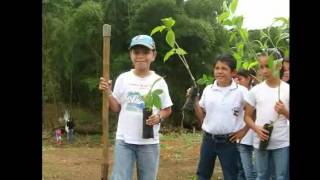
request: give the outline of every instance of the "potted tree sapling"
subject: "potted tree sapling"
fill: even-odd
[[[175,32],[173,31],[173,27],[175,24],[175,20],[171,17],[167,17],[169,18],[165,18],[161,19],[162,23],[162,25],[160,25],[152,29],[151,34],[152,37],[155,33],[160,32],[166,31],[166,37],[165,37],[167,44],[172,48],[165,55],[163,60],[165,62],[172,56],[176,54],[179,58],[185,67],[192,81],[192,86],[190,96],[187,96],[186,100],[182,108],[182,112],[188,111],[189,112],[193,111],[195,98],[195,95],[199,94],[199,89],[197,85],[196,81],[192,73],[188,64],[185,55],[188,53],[183,49],[182,49],[176,41],[175,36]]]
[[[143,96],[144,105],[143,112],[143,131],[142,136],[144,139],[153,138],[154,138],[154,136],[153,125],[148,125],[146,124],[146,120],[152,115],[153,107],[154,107],[160,110],[161,106],[161,103],[160,96],[158,96],[164,92],[160,89],[152,90],[154,86],[162,77],[155,80],[147,94]]]

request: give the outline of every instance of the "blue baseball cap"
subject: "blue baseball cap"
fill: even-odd
[[[140,45],[147,47],[150,49],[154,50],[155,48],[155,43],[151,36],[145,35],[138,35],[134,37],[133,37],[131,41],[129,49],[131,49],[133,46]]]

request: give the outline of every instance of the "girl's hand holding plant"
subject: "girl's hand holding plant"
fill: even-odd
[[[277,110],[278,114],[283,114],[287,119],[289,115],[287,114],[289,114],[287,109],[285,107],[282,101],[281,100],[277,102],[276,101],[275,110],[276,112]]]
[[[259,137],[261,141],[265,141],[269,139],[269,134],[268,136],[269,132],[267,130],[260,126],[256,126],[254,129],[254,130]]]
[[[153,125],[161,123],[160,122],[160,115],[158,114],[154,114],[150,116],[149,116],[147,120],[146,121],[147,126],[148,125]]]

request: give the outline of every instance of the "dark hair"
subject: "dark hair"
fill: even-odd
[[[284,62],[286,62],[290,63],[289,58],[285,57],[282,62],[282,66],[280,70],[280,78],[281,80],[284,74]]]
[[[221,55],[217,56],[216,61],[214,65],[215,67],[215,64],[219,61],[224,63],[228,65],[228,66],[231,70],[232,71],[236,69],[236,62],[235,58],[232,55],[228,54],[224,54],[226,55]]]
[[[247,77],[245,78],[249,77],[250,73],[248,70],[244,69],[239,69],[241,70],[237,71],[237,75]]]
[[[271,55],[275,61],[276,60],[277,60],[282,58],[283,60],[283,53],[277,49],[275,48],[270,48],[258,54],[258,57]]]
[[[249,85],[253,86],[255,85],[253,79],[255,75],[256,77],[256,71],[255,73],[254,69],[250,68],[249,70],[243,69],[241,68],[237,73],[238,76],[242,76],[246,78],[250,77]]]

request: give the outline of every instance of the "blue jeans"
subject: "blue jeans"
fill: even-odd
[[[269,166],[268,172],[268,176],[266,177],[270,176],[271,180],[275,180],[275,176],[274,167],[273,163],[270,163]],[[288,166],[287,172],[285,176],[285,180],[289,180],[289,168]],[[270,155],[269,158],[269,162],[272,162],[271,157]],[[288,164],[290,164],[289,162]]]
[[[112,175],[111,180],[131,180],[133,175],[133,169],[135,162],[137,169],[138,180],[156,180],[159,162],[159,156],[160,148],[159,144],[138,145],[125,143],[123,140],[116,140],[115,144],[114,155],[114,161]]]
[[[70,144],[72,142],[73,136],[73,129],[69,129],[68,133],[67,134],[67,140]]]
[[[246,179],[247,180],[255,180],[256,178],[256,170],[253,161],[253,146],[241,144],[238,144],[238,149],[240,153],[240,155],[242,166],[243,167]]]
[[[276,149],[270,150],[263,150],[255,149],[256,161],[257,176],[257,180],[269,180],[270,170],[269,171],[270,165],[270,163],[273,163],[273,168],[274,166],[273,172],[270,173],[275,175],[274,179],[277,180],[285,180],[288,172],[289,158],[289,147],[285,147],[283,148]]]
[[[237,152],[238,156],[237,161],[238,171],[237,180],[246,180],[244,169],[241,161],[240,152],[238,148],[238,154]],[[239,147],[239,144],[238,145]]]
[[[225,180],[237,180],[238,167],[237,164],[238,157],[237,144],[235,143],[231,143],[226,139],[214,138],[210,135],[208,133],[204,133],[200,153],[200,158],[197,171],[197,175],[200,180],[210,180],[211,177],[214,171],[214,167],[216,158],[218,156],[222,167],[223,175]]]

